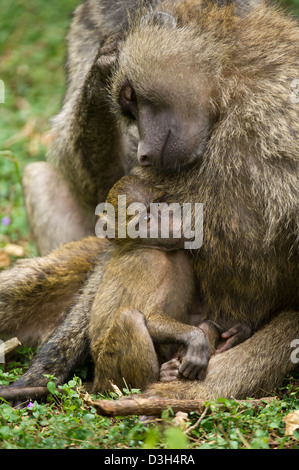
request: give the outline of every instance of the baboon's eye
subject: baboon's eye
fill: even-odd
[[[138,111],[137,98],[134,90],[129,80],[127,79],[126,79],[121,88],[119,95],[119,102],[123,115],[132,120],[136,120]]]

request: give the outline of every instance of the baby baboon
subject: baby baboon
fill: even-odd
[[[208,345],[203,331],[196,327],[188,325],[188,311],[195,296],[195,280],[190,256],[182,250],[183,246],[181,235],[177,238],[162,239],[159,231],[154,239],[150,238],[150,228],[155,224],[160,231],[161,213],[150,214],[150,204],[162,202],[163,192],[148,186],[136,177],[130,176],[121,179],[109,192],[107,201],[115,211],[115,218],[108,217],[109,213],[100,222],[116,225],[116,238],[111,238],[114,248],[111,258],[104,271],[102,282],[97,291],[91,312],[90,327],[91,349],[95,364],[95,373],[94,390],[103,391],[111,388],[110,380],[120,387],[124,385],[123,378],[130,386],[143,388],[148,384],[157,381],[159,377],[159,362],[158,357],[165,360],[166,350],[160,345],[171,344],[184,344],[187,349],[185,368],[187,377],[204,375],[210,355]],[[143,228],[144,239],[139,236],[131,238],[129,234],[129,227],[132,222],[139,230]],[[126,197],[125,206],[119,203],[119,195]],[[121,222],[127,226],[123,238],[120,234],[123,229]],[[134,209],[133,203],[140,203]],[[143,203],[143,211],[139,206]]]
[[[167,344],[179,344],[184,345],[179,372],[182,377],[193,379],[204,378],[210,356],[213,354],[221,333],[232,336],[225,347],[230,348],[233,340],[238,344],[251,336],[252,328],[249,324],[237,324],[226,333],[223,327],[210,321],[199,323],[199,327],[190,325],[189,315],[196,303],[196,286],[191,256],[184,248],[183,222],[180,215],[168,212],[167,196],[160,190],[149,186],[135,176],[128,176],[122,178],[109,192],[107,202],[114,208],[113,221],[105,216],[105,223],[112,223],[116,228],[116,237],[111,239],[115,247],[110,261],[106,267],[91,310],[90,329],[91,349],[95,365],[94,391],[102,391],[110,389],[110,380],[122,387],[124,378],[130,386],[144,389],[146,385],[157,381],[159,377],[159,363],[170,357],[170,350],[160,346]],[[128,237],[128,226],[133,223],[138,226],[138,237]],[[119,221],[125,221],[126,229],[124,237],[119,237]],[[169,237],[163,238],[162,223],[169,225]],[[119,194],[126,196],[126,206],[120,206],[118,198]],[[140,236],[140,225],[144,226],[143,236]],[[130,205],[134,213],[127,215]]]

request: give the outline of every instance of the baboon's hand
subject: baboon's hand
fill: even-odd
[[[106,82],[111,73],[111,72],[116,61],[116,57],[113,55],[100,55],[97,59],[97,65],[99,69],[102,79],[103,82]]]
[[[121,39],[119,34],[113,34],[105,39],[98,51],[92,66],[87,75],[84,87],[86,94],[87,101],[95,105],[101,106],[103,99],[106,103],[107,97],[107,92],[106,88],[117,60],[119,47],[119,42]]]
[[[200,380],[205,377],[208,364],[210,357],[209,346],[205,335],[203,331],[199,328],[194,327],[190,333],[188,334],[188,338],[186,344],[186,354],[183,359],[181,366],[179,368],[179,373],[185,378],[192,380],[198,379]]]
[[[227,340],[222,347],[216,350],[215,354],[219,354],[241,343],[247,339],[251,336],[253,330],[251,325],[247,323],[237,323],[236,325],[221,334],[222,338]]]
[[[181,363],[177,356],[167,362],[162,364],[160,371],[160,381],[163,382],[170,382],[179,378],[180,374],[179,375],[179,370]]]
[[[96,63],[98,67],[104,81],[108,80],[110,76],[114,66],[117,60],[119,48],[119,44],[122,39],[122,35],[119,33],[115,33],[106,37],[98,53]]]

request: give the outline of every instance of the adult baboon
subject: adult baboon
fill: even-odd
[[[25,171],[23,182],[28,217],[40,254],[44,255],[66,242],[81,239],[85,236],[94,234],[94,210],[96,205],[105,200],[109,190],[119,178],[130,171],[134,162],[138,140],[136,132],[124,132],[113,113],[107,90],[107,84],[115,57],[111,52],[126,35],[135,16],[140,16],[140,10],[146,18],[162,0],[86,0],[76,8],[67,40],[68,45],[67,64],[67,88],[62,109],[59,114],[52,119],[52,143],[48,157],[49,162],[39,162],[28,165]],[[262,0],[236,0],[236,12],[242,16],[254,6],[259,4]],[[193,7],[200,8],[204,1],[196,1]],[[105,57],[106,61],[99,66],[98,57]],[[49,224],[48,215],[51,211],[51,224]]]

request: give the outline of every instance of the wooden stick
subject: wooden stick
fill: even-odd
[[[96,408],[97,413],[104,416],[116,416],[133,415],[160,416],[163,411],[171,407],[174,413],[181,411],[187,412],[192,411],[198,411],[204,404],[204,402],[200,400],[180,400],[156,398],[144,398],[138,395],[126,398],[122,398],[113,401],[109,400],[100,400],[93,402],[93,406]]]
[[[209,409],[209,406],[206,406],[201,415],[199,419],[197,420],[195,424],[186,429],[184,432],[186,434],[190,433],[192,431],[197,428],[206,415]]]
[[[0,343],[0,357],[4,357],[3,356],[11,351],[21,344],[21,343],[16,336],[4,342]]]
[[[94,401],[92,405],[96,408],[97,413],[104,416],[116,416],[135,415],[160,416],[163,411],[171,408],[175,414],[179,411],[188,412],[195,411],[193,412],[201,413],[206,406],[204,400],[182,400],[158,398],[147,398],[137,395],[112,401],[110,400],[100,400]],[[276,397],[265,397],[267,398],[248,400],[234,400],[239,404],[244,406],[250,404],[257,408],[273,400]]]

